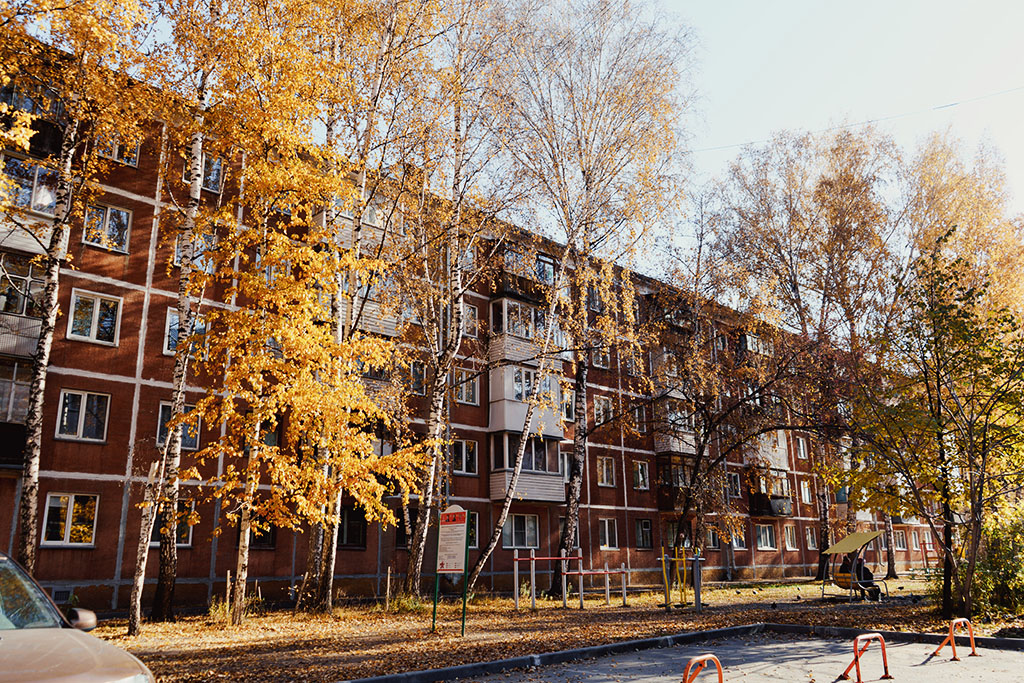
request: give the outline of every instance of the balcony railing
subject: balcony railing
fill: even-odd
[[[559,473],[553,472],[522,471],[516,485],[514,496],[516,500],[542,502],[565,503],[565,486],[563,476]],[[489,483],[491,501],[504,499],[513,473],[509,470],[500,470],[491,473]]]
[[[787,517],[793,515],[793,505],[791,497],[787,496],[770,495],[757,492],[752,492],[750,498],[750,512],[751,516]]]
[[[30,358],[34,356],[41,329],[41,320],[22,316],[0,313],[0,355],[22,358]]]

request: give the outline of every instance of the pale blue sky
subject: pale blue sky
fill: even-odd
[[[908,149],[932,131],[949,128],[972,146],[984,140],[996,148],[1004,158],[1015,211],[1024,211],[1024,3],[966,0],[832,2],[696,0],[654,0],[693,28],[697,37],[696,118],[691,122],[693,159],[698,178],[722,174],[740,149],[707,149],[763,140],[780,129],[817,130],[837,124],[906,115],[876,124]],[[934,109],[957,102],[958,106]]]

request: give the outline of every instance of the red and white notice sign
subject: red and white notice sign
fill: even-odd
[[[459,505],[451,505],[440,514],[437,560],[437,573],[463,573],[465,569],[467,522],[467,512]]]

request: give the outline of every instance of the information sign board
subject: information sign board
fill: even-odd
[[[440,516],[437,559],[437,572],[448,574],[462,574],[465,570],[466,553],[467,513],[464,509],[457,505],[452,505],[442,512]]]

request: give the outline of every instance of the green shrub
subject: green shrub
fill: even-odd
[[[1021,560],[1024,556],[1024,509],[1008,505],[991,515],[985,525],[985,544],[980,555],[976,572],[974,596],[975,611],[980,613],[1007,612],[1016,615],[1024,614],[1024,564]]]

